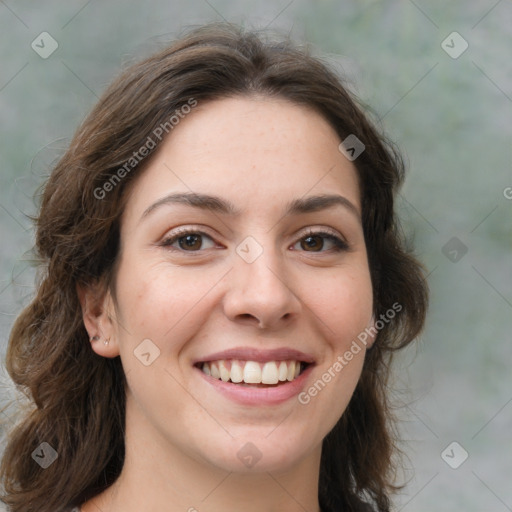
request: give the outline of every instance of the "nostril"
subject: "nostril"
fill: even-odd
[[[258,322],[261,327],[261,323],[257,318],[250,314],[246,313],[245,314],[241,314],[237,315],[238,318],[244,321],[254,321]]]

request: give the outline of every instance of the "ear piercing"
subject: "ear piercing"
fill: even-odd
[[[100,340],[100,336],[97,335],[90,337],[90,341],[93,342]],[[110,340],[110,338],[106,338],[103,342],[103,343],[105,346],[109,344]]]

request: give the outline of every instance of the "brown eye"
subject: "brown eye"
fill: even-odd
[[[307,252],[316,252],[320,253],[333,252],[339,252],[348,250],[349,248],[348,244],[342,239],[330,233],[319,231],[308,233],[299,240],[295,245],[300,244],[300,249],[301,249]]]
[[[161,243],[162,246],[169,248],[186,252],[198,252],[202,249],[214,247],[214,243],[210,236],[206,235],[205,233],[193,231],[182,231],[182,232],[172,235]],[[204,247],[206,241],[207,239],[211,245]]]
[[[179,247],[185,250],[199,250],[202,244],[202,240],[201,235],[195,234],[189,234],[178,238]]]
[[[301,240],[301,247],[306,250],[309,251],[311,250],[317,252],[315,251],[320,250],[323,248],[324,242],[322,237],[318,236],[309,236]]]

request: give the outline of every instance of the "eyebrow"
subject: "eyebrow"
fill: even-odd
[[[165,205],[180,204],[184,204],[191,207],[213,212],[232,216],[236,216],[242,213],[232,202],[220,197],[206,194],[191,192],[170,194],[160,199],[148,207],[142,215],[141,220],[149,216],[152,212]],[[340,195],[335,195],[324,194],[295,199],[287,203],[284,215],[290,215],[305,214],[319,211],[337,206],[342,206],[356,216],[359,221],[361,220],[360,213],[354,204],[345,197]]]

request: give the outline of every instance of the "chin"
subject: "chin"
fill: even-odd
[[[273,432],[269,428],[256,430],[252,428],[245,435],[242,433],[225,444],[214,442],[208,443],[208,452],[203,455],[213,465],[222,470],[242,474],[249,474],[270,472],[275,473],[287,472],[297,466],[303,460],[314,453],[316,448],[321,449],[321,440],[315,442],[299,435],[292,436],[289,431]],[[212,451],[212,447],[217,448]]]

